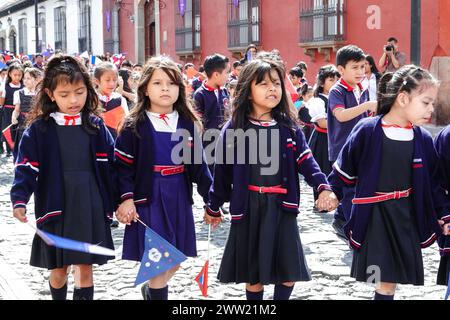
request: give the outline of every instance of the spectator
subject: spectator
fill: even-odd
[[[394,72],[404,65],[405,65],[406,61],[406,57],[405,53],[404,53],[399,50],[398,41],[395,37],[389,37],[387,45],[384,46],[384,51],[382,56],[379,61],[378,66],[384,72]]]
[[[250,44],[246,49],[243,59],[240,60],[242,66],[243,66],[248,62],[255,58],[258,50],[257,49],[256,45],[252,44]]]
[[[366,56],[365,69],[365,78],[362,82],[363,87],[368,89],[369,93],[369,101],[376,101],[377,99],[377,92],[378,82],[381,76],[377,68],[374,60],[372,56],[368,55]]]

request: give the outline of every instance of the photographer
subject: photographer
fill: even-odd
[[[399,51],[398,46],[398,40],[393,37],[389,37],[387,45],[384,46],[384,52],[378,63],[378,67],[385,72],[394,72],[401,67],[406,64],[406,55],[402,52]]]

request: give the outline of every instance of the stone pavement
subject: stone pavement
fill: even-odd
[[[352,254],[347,245],[334,234],[331,224],[333,218],[332,214],[317,214],[312,212],[313,200],[311,189],[302,181],[301,213],[298,218],[299,229],[304,251],[312,276],[312,281],[296,284],[292,299],[323,300],[347,299],[356,300],[364,300],[373,298],[373,287],[364,283],[356,282],[349,276]],[[48,284],[48,271],[29,266],[29,260],[33,231],[29,226],[20,223],[13,218],[9,200],[9,192],[12,179],[12,167],[11,158],[1,158],[0,166],[0,299],[33,299],[46,300],[50,299]],[[124,300],[141,299],[140,288],[132,286],[139,267],[139,263],[116,259],[107,264],[94,269],[95,299],[119,299]],[[169,299],[203,299],[194,278],[201,269],[206,259],[208,229],[202,222],[203,209],[200,196],[196,195],[195,200],[194,211],[197,234],[198,257],[189,259],[183,263],[181,268],[169,284]],[[229,228],[229,219],[213,232],[210,246],[209,299],[245,299],[244,285],[227,285],[218,283],[216,276]],[[442,300],[445,292],[445,287],[434,285],[439,259],[437,245],[423,251],[425,272],[425,286],[419,287],[400,285],[395,299],[425,300],[423,299]],[[124,226],[112,230],[118,258],[121,252],[121,242]],[[265,299],[272,299],[273,285],[265,288]],[[72,297],[74,279],[70,276],[68,298]],[[29,220],[34,221],[33,215],[29,214]],[[33,204],[27,208],[32,212]]]

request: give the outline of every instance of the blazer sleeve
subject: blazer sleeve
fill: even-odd
[[[134,198],[134,184],[136,168],[135,167],[135,147],[134,140],[135,135],[130,127],[126,127],[118,136],[115,143],[114,152],[114,164],[117,174],[117,188],[119,197],[121,202]]]
[[[209,190],[211,186],[212,182],[212,177],[207,164],[206,161],[201,138],[199,134],[195,125],[194,126],[193,132],[194,136],[194,144],[193,142],[194,150],[194,160],[192,165],[192,182],[197,183],[197,191],[202,197],[205,204],[208,202],[209,196]],[[201,163],[196,163],[195,155],[201,155]]]
[[[433,199],[436,209],[436,213],[439,219],[443,220],[446,224],[450,222],[450,199],[449,195],[450,171],[450,157],[449,153],[450,147],[450,130],[444,130],[435,138],[434,144],[429,147],[432,151],[426,153],[429,159],[428,159],[430,174],[430,182],[432,190]]]
[[[234,139],[230,142],[230,135],[227,139],[226,129],[230,126],[226,125],[222,129],[216,148],[213,181],[209,191],[209,200],[205,211],[212,216],[220,216],[220,212],[219,208],[226,202],[230,201],[232,187],[233,171],[233,164],[226,164],[227,154],[227,150],[230,148],[234,148]]]
[[[311,186],[319,193],[324,190],[332,190],[329,184],[326,176],[321,170],[319,166],[314,158],[310,149],[306,142],[305,136],[301,130],[297,129],[295,133],[296,151],[294,152],[296,159],[297,167],[297,171],[304,176],[306,182]]]
[[[26,208],[26,206],[37,185],[37,181],[39,174],[39,169],[40,165],[36,133],[36,126],[32,125],[25,130],[19,145],[19,149],[14,171],[14,178],[10,194],[12,204],[14,208],[22,207]]]
[[[340,200],[343,198],[342,186],[355,186],[358,180],[358,172],[359,162],[364,145],[364,131],[360,121],[355,127],[350,134],[339,155],[332,167],[332,171],[328,177],[328,179],[334,192]]]

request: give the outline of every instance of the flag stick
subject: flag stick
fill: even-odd
[[[149,228],[147,225],[138,218],[135,219],[144,226],[148,228]]]
[[[211,224],[209,224],[208,227],[208,237],[207,252],[207,259],[209,262],[210,256],[210,238],[211,228]]]

